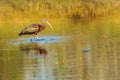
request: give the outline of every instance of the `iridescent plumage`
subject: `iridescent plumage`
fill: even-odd
[[[19,36],[24,35],[33,35],[37,36],[37,34],[46,28],[46,22],[48,24],[52,31],[53,31],[53,27],[52,26],[49,22],[44,19],[42,19],[42,24],[32,24],[24,29],[18,34]]]
[[[22,30],[19,34],[19,36],[24,35],[32,35],[30,34],[35,35],[36,35],[41,31],[46,28],[44,27],[46,26],[39,24],[31,24],[31,25]]]

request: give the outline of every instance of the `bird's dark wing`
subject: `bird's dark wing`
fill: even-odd
[[[28,27],[22,30],[20,34],[19,35],[29,34],[33,34],[37,32],[39,28],[37,25],[33,24]]]

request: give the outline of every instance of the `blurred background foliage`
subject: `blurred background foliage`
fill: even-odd
[[[60,19],[64,18],[77,19],[93,19],[105,16],[112,15],[118,15],[120,10],[120,0],[0,0],[0,20],[1,22],[10,21],[23,22],[28,20],[29,19],[34,20],[38,20],[45,17],[45,18],[54,19],[52,18]]]

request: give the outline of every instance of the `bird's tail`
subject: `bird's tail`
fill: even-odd
[[[22,33],[17,34],[20,36],[22,36]]]

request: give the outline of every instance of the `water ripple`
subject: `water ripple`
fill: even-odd
[[[38,37],[38,39],[36,38],[19,38],[10,40],[9,43],[15,45],[19,45],[21,43],[28,44],[34,42],[36,42],[40,44],[52,43],[59,42],[63,42],[69,39],[71,37],[66,36],[68,37],[62,36],[41,36],[43,37]]]

